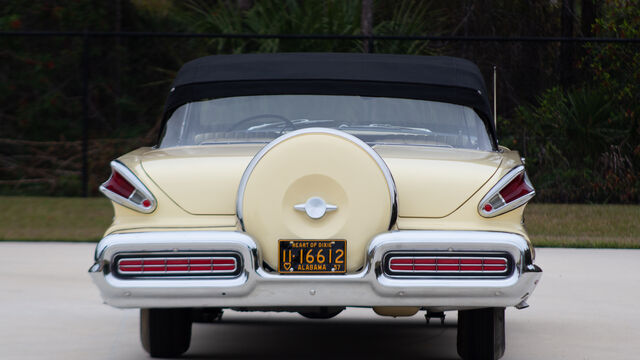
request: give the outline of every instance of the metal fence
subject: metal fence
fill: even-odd
[[[121,32],[0,32],[0,82],[4,83],[0,113],[0,194],[91,195],[108,174],[108,161],[126,151],[155,141],[163,103],[174,75],[186,56],[234,52],[238,49],[252,51],[243,45],[248,42],[275,41],[295,47],[296,42],[332,42],[339,49],[348,48],[352,51],[387,52],[395,48],[390,44],[427,44],[427,53],[466,57],[477,63],[488,81],[494,65],[498,68],[498,112],[506,121],[513,115],[515,107],[533,101],[542,90],[558,85],[587,80],[584,69],[574,66],[588,44],[640,47],[640,39],[540,37],[380,36],[285,34],[220,34]],[[563,66],[565,53],[571,54],[569,69]]]

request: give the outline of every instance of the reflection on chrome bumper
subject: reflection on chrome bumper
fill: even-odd
[[[372,240],[367,250],[366,264],[359,273],[344,275],[283,275],[263,269],[258,248],[250,236],[240,232],[218,231],[182,231],[115,234],[102,239],[96,249],[96,262],[89,271],[105,302],[116,307],[254,307],[319,306],[418,306],[442,310],[472,307],[492,307],[515,306],[528,298],[537,284],[542,272],[532,261],[530,251],[525,239],[517,234],[494,232],[466,231],[396,231],[380,234]],[[515,270],[506,278],[391,278],[382,272],[383,255],[391,251],[427,251],[450,252],[498,251],[510,254],[515,261]],[[241,254],[243,269],[238,276],[230,278],[209,278],[205,277],[129,279],[117,277],[112,270],[112,262],[116,255],[124,253],[179,253],[192,252],[230,251]]]

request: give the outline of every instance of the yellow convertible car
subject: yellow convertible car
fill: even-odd
[[[164,124],[156,146],[139,148],[111,162],[112,176],[99,188],[113,203],[115,218],[97,247],[90,273],[106,304],[120,308],[140,308],[140,330],[143,347],[154,357],[179,356],[189,348],[192,322],[219,320],[224,309],[251,311],[292,311],[310,318],[330,318],[347,307],[367,307],[384,316],[409,316],[423,310],[428,318],[443,318],[446,311],[458,311],[457,351],[463,359],[498,359],[505,352],[504,307],[523,308],[542,275],[523,224],[524,205],[536,194],[517,152],[499,146],[483,77],[474,63],[459,58],[393,55],[292,53],[214,56],[191,60],[178,72],[164,109]]]

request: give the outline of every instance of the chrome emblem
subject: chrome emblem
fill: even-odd
[[[327,204],[322,198],[318,197],[310,197],[306,202],[306,203],[294,205],[294,209],[298,211],[305,211],[308,216],[313,219],[319,219],[323,217],[326,212],[334,211],[338,210],[336,205]]]

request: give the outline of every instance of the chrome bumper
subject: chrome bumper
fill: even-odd
[[[531,254],[526,240],[521,235],[498,232],[460,231],[396,231],[380,234],[372,240],[367,250],[366,264],[359,273],[344,275],[283,275],[263,269],[258,247],[250,236],[240,232],[218,231],[180,231],[115,234],[107,236],[100,241],[96,248],[95,263],[89,271],[105,302],[115,307],[126,308],[171,307],[239,307],[352,306],[415,306],[444,310],[479,307],[501,307],[516,306],[528,298],[539,281],[542,271],[532,263]],[[387,252],[399,250],[430,251],[498,251],[510,253],[515,261],[515,269],[507,278],[478,278],[474,279],[456,278],[391,278],[382,272],[382,258]],[[244,268],[240,275],[234,278],[124,279],[116,277],[111,271],[111,264],[116,254],[130,252],[163,252],[168,251],[234,251],[242,255]]]

